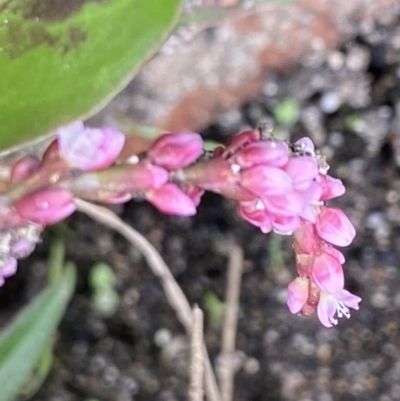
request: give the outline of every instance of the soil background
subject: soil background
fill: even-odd
[[[337,49],[317,52],[289,74],[266,73],[263,93],[242,108],[227,111],[202,133],[204,138],[224,142],[245,127],[257,125],[263,119],[277,119],[276,108],[288,99],[298,105],[300,113],[292,122],[278,121],[275,135],[295,139],[309,135],[328,157],[332,175],[340,177],[348,188],[346,194],[332,204],[342,207],[357,228],[357,237],[351,246],[343,250],[346,257],[345,272],[348,289],[363,298],[360,310],[331,329],[323,328],[315,318],[306,319],[291,315],[286,306],[286,285],[296,276],[290,238],[264,234],[238,218],[233,203],[213,194],[206,194],[196,216],[192,219],[163,216],[148,204],[135,202],[114,209],[123,219],[142,233],[157,247],[192,304],[197,302],[206,312],[206,339],[213,362],[217,360],[220,341],[220,327],[207,300],[212,296],[223,301],[227,266],[226,243],[233,239],[244,249],[245,257],[237,341],[237,373],[235,383],[235,401],[394,401],[400,398],[400,54],[400,15],[396,12],[377,22],[360,25],[357,35],[341,44]],[[160,284],[151,273],[139,252],[118,235],[79,213],[67,221],[74,234],[67,239],[67,259],[76,263],[79,271],[78,287],[57,334],[54,364],[49,376],[33,401],[79,401],[96,399],[100,401],[178,401],[187,399],[188,348],[184,331],[167,302]],[[0,320],[2,325],[43,287],[46,280],[48,249],[55,232],[50,229],[34,255],[22,262],[19,274],[9,280],[0,293]],[[102,318],[92,307],[88,277],[91,267],[101,260],[114,268],[117,278],[116,289],[121,300],[117,311],[111,318]]]

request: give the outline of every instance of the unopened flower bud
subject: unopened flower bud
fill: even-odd
[[[203,152],[203,142],[201,136],[196,133],[169,133],[161,136],[156,140],[150,149],[147,154],[150,160],[154,163],[171,171],[183,168],[189,165],[198,159]]]
[[[289,154],[288,146],[283,141],[269,140],[267,141],[261,141],[252,143],[240,150],[231,157],[232,161],[240,165],[243,169],[262,164],[267,164],[271,166],[280,167],[284,166],[288,162]]]
[[[272,220],[270,214],[263,208],[257,208],[254,201],[252,202],[240,202],[238,208],[238,213],[242,218],[250,223],[255,226],[260,228],[263,233],[269,233],[272,229]],[[260,200],[255,202],[261,202]]]
[[[73,199],[72,193],[66,190],[46,189],[21,199],[14,204],[15,209],[21,217],[32,222],[43,225],[53,224],[63,220],[74,212],[76,208]]]
[[[322,239],[336,246],[348,246],[353,240],[356,233],[353,225],[343,211],[337,208],[329,207],[322,207],[317,219],[315,226],[318,234]]]
[[[322,193],[321,198],[323,200],[327,200],[335,198],[340,196],[344,194],[345,192],[345,188],[341,180],[327,175],[320,174],[320,181],[319,183],[322,189]]]
[[[156,207],[157,209],[166,214],[185,216],[192,216],[196,214],[196,207],[192,199],[188,196],[175,184],[171,183],[167,183],[161,187],[147,192],[145,194],[146,199]]]
[[[41,164],[40,160],[36,157],[31,155],[26,155],[21,158],[14,163],[11,169],[10,181],[13,183],[19,183],[23,181],[36,172],[40,168]]]
[[[233,137],[227,142],[226,148],[224,153],[224,157],[229,157],[247,145],[253,142],[260,140],[260,134],[259,130],[247,130],[249,131],[244,131]]]
[[[266,165],[258,165],[243,171],[241,181],[241,185],[258,196],[284,195],[288,193],[293,189],[291,177],[286,172],[279,168]]]
[[[122,150],[125,140],[124,135],[114,128],[109,127],[101,128],[93,128],[85,127],[81,121],[77,121],[65,127],[60,128],[56,131],[59,143],[60,155],[72,166],[87,171],[101,169],[105,168],[113,164]]]

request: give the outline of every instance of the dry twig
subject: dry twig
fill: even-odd
[[[220,365],[218,369],[218,376],[220,387],[222,401],[231,401],[233,397],[234,380],[235,370],[234,356],[237,326],[240,292],[241,281],[243,265],[243,249],[233,242],[229,248],[229,259],[228,268],[227,287],[225,301],[225,312],[222,333],[222,342],[220,360]]]
[[[144,256],[151,270],[160,280],[166,294],[168,301],[175,311],[180,321],[189,335],[192,333],[192,312],[189,302],[164,261],[152,244],[138,232],[124,222],[114,213],[107,208],[89,203],[80,199],[75,199],[77,209],[86,214],[95,220],[113,229],[118,232],[139,249]],[[205,387],[207,398],[211,401],[221,401],[218,387],[209,357],[203,341],[202,353],[203,352],[205,375]]]
[[[193,320],[191,342],[191,364],[190,369],[191,377],[189,391],[189,401],[202,401],[204,397],[203,383],[204,379],[204,368],[202,347],[203,343],[203,313],[199,307],[195,305],[192,312]]]

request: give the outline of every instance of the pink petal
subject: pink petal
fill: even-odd
[[[285,167],[285,170],[289,175],[292,179],[294,189],[301,191],[307,190],[310,186],[313,180],[317,178],[319,171],[318,163],[316,159],[312,157],[308,156],[291,157],[290,159]]]
[[[309,152],[307,153],[313,154],[315,150],[314,145],[311,139],[307,137],[303,137],[295,142],[295,145],[297,145],[301,147],[304,152]]]
[[[15,203],[15,208],[21,217],[33,222],[43,225],[53,224],[63,220],[74,212],[76,208],[73,199],[73,194],[66,190],[48,189],[36,193],[20,200]]]
[[[299,226],[300,222],[300,218],[297,216],[282,216],[272,215],[272,226],[274,231],[279,234],[284,235],[291,235]]]
[[[342,266],[336,258],[331,255],[324,252],[320,254],[315,255],[312,266],[312,277],[314,281],[320,289],[324,292],[332,294],[338,292],[342,290],[344,286],[344,277],[343,270]]]
[[[86,171],[91,170],[103,169],[114,163],[121,151],[125,142],[125,136],[117,130],[111,127],[99,128],[89,128],[84,126],[82,122],[79,121],[58,129],[57,134],[61,156],[73,167],[79,168]]]
[[[309,284],[308,279],[299,277],[294,280],[288,285],[288,295],[287,304],[290,312],[294,314],[299,313],[305,304],[308,298]]]
[[[293,191],[288,194],[284,195],[276,196],[271,196],[263,197],[262,199],[268,211],[272,214],[284,216],[300,215],[304,207],[302,197],[297,192]]]
[[[242,218],[250,223],[255,226],[260,228],[263,233],[267,233],[271,231],[272,227],[271,217],[270,217],[269,213],[264,210],[260,210],[255,208],[248,207],[245,202],[239,204],[238,209],[238,213]]]
[[[21,182],[28,178],[34,173],[40,169],[41,163],[37,157],[29,155],[25,155],[14,163],[11,169],[11,173],[10,180],[12,183],[16,183]]]
[[[320,213],[317,218],[317,221],[315,225],[318,235],[324,240],[334,245],[341,246],[348,246],[354,239],[356,233],[354,227],[343,211],[337,208],[329,207],[322,207]]]
[[[172,133],[168,134],[165,134],[161,136],[156,140],[147,154],[152,162],[169,170],[177,170],[187,166],[197,160],[203,154],[203,142],[201,136],[196,133]]]
[[[241,149],[245,146],[253,142],[260,140],[260,132],[257,130],[247,130],[249,131],[244,131],[233,137],[228,141],[226,147],[225,151],[223,155],[224,157],[228,157]]]
[[[337,301],[342,303],[347,307],[349,307],[355,310],[359,310],[359,305],[358,305],[361,301],[362,299],[346,290],[343,290],[334,295],[334,296]]]
[[[271,166],[280,167],[284,166],[288,162],[289,156],[289,149],[285,142],[274,140],[270,140],[268,141],[261,141],[252,143],[235,153],[232,159],[233,162],[239,164],[243,169],[251,167],[256,165],[267,164]]]
[[[161,187],[145,193],[145,196],[148,201],[154,205],[157,209],[166,214],[178,215],[185,216],[192,216],[196,214],[196,207],[194,203],[191,198],[184,193],[178,186],[172,183],[167,183]]]
[[[259,165],[243,171],[241,181],[241,185],[255,194],[261,196],[280,195],[284,195],[288,193],[292,190],[292,181],[289,175],[281,169],[276,167],[265,165]]]
[[[320,174],[320,184],[322,188],[322,192],[321,199],[323,200],[327,200],[338,197],[344,194],[345,192],[345,188],[341,180],[339,179],[334,178],[328,175],[324,175]]]
[[[338,323],[338,320],[334,318],[335,312],[336,314],[336,309],[335,302],[332,296],[321,293],[321,294],[317,309],[317,315],[320,321],[324,326],[329,328],[332,327]]]
[[[11,276],[15,274],[17,270],[17,263],[16,259],[13,258],[7,262],[1,269],[0,273],[3,277],[7,277]]]

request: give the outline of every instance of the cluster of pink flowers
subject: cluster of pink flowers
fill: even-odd
[[[289,285],[288,305],[291,312],[309,315],[316,307],[321,323],[328,327],[337,323],[335,316],[349,316],[349,307],[357,310],[360,299],[344,290],[343,264],[345,257],[331,245],[348,246],[356,234],[354,228],[341,210],[325,206],[325,201],[343,194],[345,190],[341,181],[327,175],[327,165],[323,157],[316,152],[310,139],[304,138],[293,144],[271,138],[265,138],[259,130],[244,131],[230,140],[225,147],[219,146],[212,152],[204,152],[202,138],[196,133],[171,133],[160,136],[145,153],[119,159],[126,137],[114,128],[86,128],[80,121],[58,130],[57,137],[47,149],[41,160],[31,156],[25,156],[14,164],[11,171],[9,189],[0,198],[0,267],[3,278],[15,272],[17,258],[31,252],[44,226],[63,220],[75,211],[74,197],[104,203],[123,203],[133,198],[146,199],[163,213],[187,216],[193,216],[205,190],[218,193],[236,201],[239,215],[245,220],[260,228],[263,233],[273,231],[286,235],[294,234],[294,246],[299,277]]]

